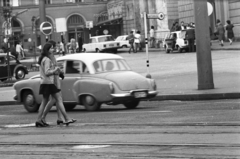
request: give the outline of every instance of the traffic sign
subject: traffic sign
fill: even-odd
[[[157,14],[147,14],[147,18],[150,19],[156,19],[163,20],[165,17],[164,13],[161,12]]]
[[[44,22],[42,23],[41,23],[40,27],[40,31],[45,35],[47,36],[51,34],[52,34],[53,28],[52,24],[49,22]]]
[[[90,28],[88,29],[93,28],[93,21],[86,21],[86,28]]]

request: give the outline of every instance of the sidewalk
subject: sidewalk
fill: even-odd
[[[158,73],[162,70],[157,70],[155,73],[153,72],[152,76],[156,81],[158,88],[159,93],[158,96],[151,100],[197,100],[220,99],[233,99],[240,98],[240,73],[239,68],[235,70],[227,71],[213,71],[214,81],[214,89],[202,90],[198,90],[197,76],[197,72],[179,72],[179,74],[167,75]],[[7,87],[0,87],[0,105],[5,105],[17,104],[13,99],[14,94],[15,94],[14,90],[10,87],[13,84],[11,84]],[[216,40],[212,44],[212,50],[240,50],[240,44],[240,42],[236,42],[231,45],[227,42],[222,48]],[[149,52],[159,52],[159,48],[154,48],[149,50]],[[32,72],[27,76],[30,77],[39,73],[37,72]],[[239,56],[235,58],[240,59],[240,51],[239,52]],[[227,67],[224,62],[222,67]],[[131,56],[126,54],[122,54],[125,56]],[[151,68],[153,66],[151,62]],[[174,56],[170,57],[173,58]],[[182,54],[177,54],[180,55]],[[144,69],[145,71],[145,66]],[[187,69],[189,68],[184,68]]]

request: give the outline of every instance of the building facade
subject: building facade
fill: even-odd
[[[61,41],[61,34],[64,34],[65,40],[67,43],[72,38],[77,38],[77,34],[81,34],[86,44],[90,36],[107,34],[111,34],[115,38],[120,35],[124,35],[129,34],[130,31],[135,30],[139,30],[143,36],[144,35],[145,29],[142,13],[145,12],[151,14],[163,13],[166,17],[162,20],[154,19],[147,19],[147,30],[149,33],[150,26],[154,26],[156,31],[156,38],[162,40],[169,31],[173,23],[176,21],[188,23],[195,21],[194,16],[194,0],[44,0],[46,9],[46,20],[53,24],[54,30],[52,34],[49,38],[53,39],[56,41]],[[27,45],[29,38],[33,39],[39,46],[41,35],[39,28],[40,24],[39,19],[40,19],[39,12],[39,0],[0,0],[0,8],[8,5],[12,6],[13,14],[21,12],[27,9],[25,12],[12,19],[12,35],[18,40],[22,41],[23,45]],[[240,37],[240,0],[207,0],[213,7],[213,13],[209,16],[210,26],[213,32],[216,24],[216,19],[220,19],[224,25],[226,24],[226,20],[231,20],[234,25],[234,32],[236,37]],[[65,18],[67,25],[67,31],[63,33],[56,33],[56,24],[55,22],[56,18]],[[0,19],[0,38],[1,43],[5,34],[5,29],[6,23],[2,17]],[[90,29],[86,27],[86,23],[90,21],[93,22],[93,28]]]
[[[106,10],[107,5],[107,0],[45,0],[46,20],[53,24],[53,33],[48,38],[54,39],[56,41],[61,41],[61,34],[64,34],[65,40],[67,43],[72,38],[77,39],[77,34],[81,34],[85,42],[88,42],[89,36],[93,35],[95,31],[95,27],[90,29],[86,27],[86,22],[91,20],[95,26],[95,18],[101,13]],[[12,6],[12,13],[13,15],[27,9],[28,10],[21,14],[11,20],[12,32],[12,36],[16,39],[23,42],[23,46],[28,46],[29,37],[30,38],[37,43],[37,47],[41,42],[41,33],[39,28],[40,24],[39,4],[39,0],[0,0],[1,6]],[[61,33],[56,32],[56,18],[65,18],[66,20],[67,32]],[[0,24],[1,28],[1,42],[5,35],[5,31],[6,21],[2,20]]]

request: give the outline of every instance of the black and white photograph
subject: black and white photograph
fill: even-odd
[[[0,159],[240,159],[240,0],[0,0]]]

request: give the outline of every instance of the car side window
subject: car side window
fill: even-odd
[[[64,67],[64,61],[57,61],[57,65],[60,69],[64,71],[65,70]]]
[[[66,74],[78,74],[80,72],[79,69],[79,62],[77,61],[67,61],[66,64]]]
[[[95,38],[93,38],[92,40],[91,38],[91,43],[96,43],[97,42]]]
[[[81,73],[84,74],[89,74],[89,70],[86,64],[85,63],[80,61],[79,63],[80,69],[80,75]]]
[[[5,62],[4,57],[0,57],[0,64],[4,64]]]

